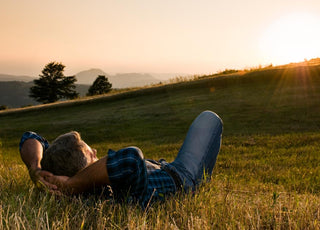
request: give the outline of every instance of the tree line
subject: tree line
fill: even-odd
[[[49,62],[44,68],[39,76],[41,78],[33,80],[34,86],[31,87],[29,96],[33,98],[37,101],[41,103],[52,103],[64,98],[67,99],[74,99],[79,97],[79,94],[75,90],[75,83],[77,80],[75,76],[64,76],[64,70],[65,66],[61,63],[55,62]],[[87,96],[91,96],[96,95],[108,93],[111,89],[112,85],[104,75],[99,75],[93,83],[88,90]]]

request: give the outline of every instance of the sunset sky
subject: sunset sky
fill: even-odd
[[[230,68],[243,69],[271,63],[275,65],[301,61],[320,56],[320,0],[198,0],[54,0],[0,0],[0,73],[7,74],[38,76],[45,64],[51,61],[62,62],[66,67],[66,76],[92,68],[99,68],[108,73],[133,72],[207,74]]]

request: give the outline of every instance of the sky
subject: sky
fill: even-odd
[[[108,73],[122,73],[126,72],[157,73],[209,74],[228,69],[241,69],[259,66],[285,64],[320,57],[320,0],[169,0],[50,0],[0,0],[0,73],[18,75],[38,76],[45,65],[52,61],[61,62],[66,66],[65,75],[72,75],[91,68],[99,68]]]

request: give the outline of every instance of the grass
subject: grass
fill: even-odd
[[[314,66],[297,66],[290,68],[274,68],[258,70],[243,74],[239,72],[224,76],[205,76],[193,81],[183,82],[98,98],[92,100],[0,113],[0,229],[156,229],[320,229],[320,153],[320,134],[319,130],[320,118],[320,66]],[[17,144],[22,133],[27,130],[32,130],[44,135],[50,142],[61,133],[73,130],[79,131],[87,142],[97,149],[100,156],[104,155],[109,148],[116,149],[131,145],[139,145],[147,158],[173,160],[194,117],[206,109],[213,110],[221,116],[224,122],[223,144],[210,182],[202,185],[194,195],[178,194],[163,203],[156,203],[146,212],[133,205],[114,204],[106,198],[86,197],[56,197],[34,189],[18,153]]]

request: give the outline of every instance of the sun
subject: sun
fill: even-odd
[[[320,24],[320,18],[314,15],[305,13],[296,13],[294,14],[287,15],[273,22],[264,32],[260,42],[260,48],[265,61],[275,64],[285,64],[293,62],[299,62],[305,59],[309,59],[317,57],[320,57],[320,32],[319,28]]]

